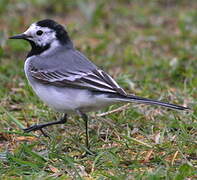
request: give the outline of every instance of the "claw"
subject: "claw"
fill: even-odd
[[[40,129],[40,130],[43,135],[44,136],[49,138],[50,140],[50,136],[46,133],[42,130],[44,129]]]

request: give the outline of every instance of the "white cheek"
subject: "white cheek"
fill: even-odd
[[[44,46],[48,44],[49,42],[50,44],[49,39],[48,37],[44,35],[45,36],[40,36],[35,38],[34,42],[38,45],[40,46]]]
[[[56,38],[55,34],[47,33],[45,33],[45,34],[39,37],[37,37],[36,41],[39,46],[44,46],[48,44],[51,44]]]

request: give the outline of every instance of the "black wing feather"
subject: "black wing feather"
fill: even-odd
[[[48,72],[40,70],[42,71],[36,70],[35,72],[33,67],[31,71],[32,76],[36,79],[45,83],[52,84],[60,86],[70,86],[81,87],[86,88],[91,90],[107,92],[118,93],[122,95],[126,95],[126,92],[111,78],[108,74],[101,70],[97,69],[93,71],[87,73],[81,72],[67,72],[67,74],[64,73],[59,71],[48,71]]]

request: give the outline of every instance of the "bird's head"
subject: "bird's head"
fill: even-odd
[[[72,47],[72,43],[67,33],[67,32],[63,26],[54,21],[49,19],[45,19],[32,24],[30,26],[24,33],[20,34],[10,37],[10,39],[22,39],[26,40],[31,43],[32,49],[33,51],[37,50],[37,51],[45,49],[45,50],[51,48],[56,47],[62,45],[64,45],[68,47]]]

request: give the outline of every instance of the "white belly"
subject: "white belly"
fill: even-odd
[[[97,110],[109,105],[113,103],[110,99],[108,99],[106,95],[95,95],[90,92],[91,91],[81,89],[77,89],[62,87],[56,87],[49,85],[43,85],[39,84],[33,85],[32,86],[34,90],[39,97],[43,101],[48,105],[57,111],[60,112],[72,113],[76,111],[77,109],[82,111],[83,112],[87,112]]]

